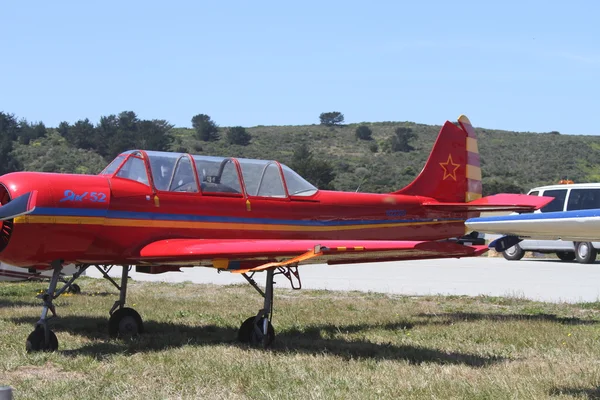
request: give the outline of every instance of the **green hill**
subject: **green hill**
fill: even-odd
[[[441,127],[407,122],[383,122],[379,123],[365,123],[373,132],[373,142],[356,139],[355,130],[360,124],[353,124],[331,128],[319,125],[291,126],[260,126],[247,129],[253,138],[249,146],[227,145],[223,140],[215,142],[198,142],[193,139],[193,129],[173,129],[174,140],[173,149],[212,155],[276,159],[285,163],[290,161],[294,148],[301,143],[306,142],[317,157],[329,160],[335,169],[336,177],[333,183],[336,189],[354,191],[360,185],[360,191],[386,192],[396,190],[411,182],[423,167]],[[562,135],[554,133],[523,133],[476,128],[482,165],[484,192],[511,191],[526,191],[533,186],[556,183],[565,176],[578,182],[600,181],[600,137]],[[389,151],[389,141],[397,127],[410,127],[417,136],[411,143],[415,150],[407,153]],[[378,152],[370,151],[371,142],[377,143]]]
[[[193,128],[172,128],[164,121],[139,121],[134,113],[128,113],[130,125],[161,127],[157,132],[173,139],[161,142],[164,150],[221,156],[273,159],[289,164],[295,149],[302,143],[306,143],[316,158],[328,161],[336,174],[333,184],[337,190],[380,192],[397,190],[410,182],[424,166],[440,127],[409,122],[386,122],[353,124],[329,127],[322,125],[284,126],[259,126],[245,129],[253,137],[248,146],[232,145],[226,141],[226,128],[219,128],[220,140],[206,142],[197,140]],[[600,181],[600,137],[563,135],[557,132],[545,133],[515,132],[477,128],[482,166],[484,192],[488,194],[499,192],[524,192],[533,186],[555,183],[564,176],[578,182]],[[29,125],[29,130],[16,127],[8,137],[7,123],[0,125],[0,155],[5,165],[13,165],[12,169],[84,173],[97,173],[107,164],[118,149],[140,147],[153,150],[152,145],[136,147],[136,143],[155,143],[148,133],[118,133],[118,120],[124,113],[118,116],[103,117],[99,125],[87,125],[87,137],[70,133],[64,126],[46,129],[43,124]],[[416,136],[410,143],[414,150],[409,152],[391,152],[390,141],[398,127],[410,128]],[[366,125],[371,129],[373,141],[361,140],[355,136],[356,127]],[[0,113],[4,117],[17,121],[14,116]],[[109,133],[110,124],[114,125],[114,133]],[[78,148],[78,142],[86,149]]]

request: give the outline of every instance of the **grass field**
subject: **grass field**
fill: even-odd
[[[130,282],[128,301],[144,317],[146,334],[133,340],[110,340],[107,333],[107,313],[116,298],[116,290],[105,281],[83,278],[80,283],[84,293],[59,298],[56,303],[60,318],[51,322],[60,342],[58,352],[26,354],[24,343],[40,313],[39,300],[33,298],[43,283],[0,283],[0,385],[12,385],[16,399],[107,399],[213,398],[232,399],[337,399],[360,398],[387,399],[410,398],[423,399],[458,398],[481,399],[600,398],[600,304],[548,304],[512,298],[472,297],[413,297],[347,292],[276,290],[274,326],[278,334],[273,349],[266,351],[236,344],[238,324],[261,308],[261,300],[251,287]]]

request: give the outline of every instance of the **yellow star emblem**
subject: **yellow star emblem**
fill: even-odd
[[[457,180],[456,175],[457,170],[460,166],[460,164],[456,164],[453,162],[451,154],[449,154],[448,159],[447,161],[443,163],[439,163],[442,168],[443,168],[444,172],[443,180],[445,180],[450,177],[451,178],[456,181]]]

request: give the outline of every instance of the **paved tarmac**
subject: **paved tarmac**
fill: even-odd
[[[600,300],[600,262],[595,264],[580,264],[573,262],[562,262],[557,259],[526,259],[519,261],[508,261],[502,258],[479,257],[475,258],[426,260],[359,264],[330,266],[326,265],[307,265],[299,268],[304,289],[353,290],[412,295],[431,295],[435,294],[507,296],[552,302],[592,302]],[[141,274],[131,270],[130,275],[132,279],[148,281],[185,282],[223,284],[241,284],[246,282],[242,276],[225,272],[219,273],[213,268],[184,268],[182,273],[171,272],[157,275]],[[276,277],[277,287],[290,287],[286,278]],[[97,270],[91,269],[85,273],[96,278],[101,276]],[[264,274],[256,274],[255,278],[259,284],[263,285]],[[120,268],[114,267],[110,275],[120,276]]]

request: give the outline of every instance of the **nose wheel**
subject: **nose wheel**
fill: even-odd
[[[65,292],[73,289],[74,285],[76,290],[80,291],[79,287],[72,283],[87,269],[86,265],[79,266],[78,270],[65,284],[61,289],[57,290],[58,283],[61,279],[62,261],[57,259],[51,263],[53,269],[53,273],[47,291],[39,296],[43,301],[41,317],[37,323],[34,331],[30,333],[26,340],[26,349],[27,353],[39,351],[56,351],[58,348],[58,341],[54,332],[50,330],[48,321],[52,318],[57,316],[53,300]],[[47,315],[50,312],[52,316]]]

